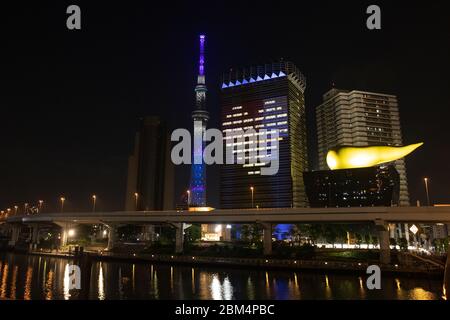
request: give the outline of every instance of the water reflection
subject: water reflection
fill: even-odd
[[[78,299],[88,297],[93,299],[200,299],[230,300],[235,299],[405,299],[424,300],[441,299],[444,294],[442,290],[442,283],[438,280],[415,278],[383,276],[382,281],[382,290],[367,290],[365,276],[304,272],[252,270],[245,270],[229,268],[225,269],[184,266],[175,266],[164,264],[140,264],[105,262],[93,262],[91,271],[82,270],[82,277],[89,272],[91,278],[82,280],[83,286],[81,290],[70,290],[69,261],[63,259],[2,253],[0,257],[0,297],[5,298],[30,300],[35,299]]]
[[[102,263],[100,261],[100,266],[98,280],[98,299],[100,300],[104,300],[105,298],[105,292],[104,279]]]

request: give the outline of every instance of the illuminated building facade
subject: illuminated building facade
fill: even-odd
[[[307,168],[306,124],[304,92],[306,84],[305,78],[292,62],[281,62],[231,71],[224,75],[221,94],[222,118],[221,129],[225,138],[227,146],[233,148],[233,152],[243,154],[246,159],[246,164],[226,164],[221,167],[221,175],[220,194],[221,208],[227,209],[238,208],[247,208],[302,207],[307,205],[304,189],[302,174]],[[267,149],[278,147],[279,166],[278,173],[274,175],[261,175],[261,167],[269,165],[262,159],[258,159],[258,163],[249,163],[250,149],[256,147],[256,137],[252,134],[244,134],[245,142],[237,142],[240,130],[245,131],[253,129],[257,132],[263,129],[270,130],[277,129],[279,133],[278,146],[268,143]],[[260,157],[260,150],[255,157]]]
[[[205,35],[200,35],[200,45],[199,72],[197,78],[197,84],[195,88],[196,98],[196,105],[195,109],[192,113],[192,117],[194,121],[194,137],[199,136],[203,137],[206,129],[207,122],[209,119],[209,114],[206,108],[206,94],[207,90],[205,82],[205,70],[204,66],[205,60],[205,55],[204,51],[205,47]],[[205,145],[203,140],[200,144],[194,146],[191,170],[191,176],[189,189],[191,193],[189,206],[196,206],[201,207],[206,206],[206,169],[205,164],[203,161],[203,152]]]
[[[370,206],[390,206],[393,204],[398,204],[399,198],[399,175],[393,165],[380,166],[361,168],[316,171],[304,172],[304,178],[307,196],[311,207],[347,207]]]
[[[328,151],[343,146],[363,147],[370,146],[403,146],[401,131],[398,105],[396,96],[385,94],[360,91],[345,91],[334,88],[323,95],[323,103],[316,108],[316,115],[318,138],[318,148],[319,170],[328,170],[326,160]],[[400,175],[400,182],[399,205],[409,205],[409,197],[405,164],[405,159],[401,158],[392,162]]]

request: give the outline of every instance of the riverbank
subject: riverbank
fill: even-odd
[[[24,254],[71,259],[79,259],[83,257],[88,257],[97,261],[134,262],[191,265],[201,266],[218,267],[261,269],[298,270],[325,272],[329,272],[348,273],[366,275],[367,266],[378,263],[364,261],[358,262],[331,261],[311,260],[278,259],[268,258],[241,258],[200,256],[184,255],[150,254],[142,254],[138,253],[130,254],[118,253],[102,251],[98,252],[86,252],[81,255],[74,255],[67,252],[55,252],[32,251],[30,252],[21,252]],[[394,264],[396,265],[380,265],[381,271],[388,274],[408,276],[418,276],[430,278],[443,278],[444,270],[426,266],[420,267]]]

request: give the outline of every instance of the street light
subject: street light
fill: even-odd
[[[15,212],[14,214],[17,215],[18,210],[18,206],[16,205],[14,206]]]
[[[252,186],[250,187],[251,193],[251,208],[254,208],[254,187]]]
[[[93,196],[92,194],[93,206],[93,210],[91,211],[95,212],[96,206],[96,200],[97,198],[95,194]]]
[[[425,176],[424,180],[426,192],[427,200],[427,206],[430,206],[429,189],[428,188],[428,178],[426,177]]]
[[[137,212],[138,208],[138,199],[139,195],[136,191],[134,194],[135,198],[135,209]]]
[[[29,203],[25,203],[24,206],[24,214],[27,214],[28,204]]]
[[[44,201],[42,200],[37,201],[39,202],[39,213],[41,213]]]
[[[188,199],[187,197],[187,204],[189,210],[190,204],[190,190],[187,190],[187,195]]]
[[[64,197],[60,197],[61,205],[61,212],[63,212],[64,208],[64,203],[66,199]]]

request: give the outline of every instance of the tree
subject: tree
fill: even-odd
[[[408,250],[408,244],[406,239],[404,238],[400,238],[398,241],[398,245],[399,245],[401,250],[406,251]]]
[[[329,243],[334,245],[337,239],[338,234],[336,229],[334,226],[330,225],[326,225],[325,228],[324,237],[325,235],[325,240]]]
[[[185,237],[188,242],[194,242],[200,239],[201,239],[201,226],[196,224],[194,224],[185,230]]]
[[[242,240],[247,241],[251,240],[250,239],[251,233],[250,226],[246,224],[245,224],[241,226],[241,236]]]
[[[359,248],[360,248],[362,241],[362,235],[358,233],[355,233],[355,238],[356,246],[357,244]]]
[[[394,247],[394,249],[396,249],[397,243],[396,239],[395,238],[391,238],[389,239],[390,241],[390,245]]]
[[[323,230],[322,225],[315,224],[311,224],[310,227],[309,234],[312,244],[315,245],[318,238],[322,235],[323,235]]]
[[[253,224],[250,229],[251,242],[254,243],[256,243],[262,240],[262,235],[263,229],[261,225],[259,224]]]

